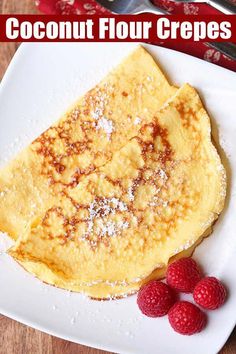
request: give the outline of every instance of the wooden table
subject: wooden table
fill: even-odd
[[[1,336],[0,345],[0,354],[105,354],[106,352],[76,344],[48,335],[2,316],[0,316],[0,332]],[[37,13],[33,0],[0,0],[0,13]],[[0,43],[0,81],[18,45],[15,43]],[[236,354],[236,328],[220,353],[221,354]],[[198,353],[201,354],[208,354],[206,353]]]

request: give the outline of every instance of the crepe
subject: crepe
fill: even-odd
[[[210,121],[197,93],[192,87],[186,84],[177,91],[175,95],[149,117],[141,121],[132,137],[126,136],[126,143],[113,151],[107,161],[93,169],[73,185],[64,185],[53,198],[51,205],[45,207],[44,212],[37,212],[28,224],[9,253],[29,271],[44,281],[69,290],[82,291],[97,298],[130,294],[137,290],[146,279],[163,276],[165,268],[172,257],[196,245],[209,230],[223,208],[226,190],[225,171],[216,150],[211,141]]]
[[[27,226],[37,215],[43,215],[45,211],[57,203],[58,197],[63,191],[67,192],[76,187],[82,177],[88,175],[109,161],[112,157],[114,152],[119,150],[123,146],[133,137],[137,135],[140,125],[150,122],[155,114],[166,101],[178,90],[169,84],[167,80],[149,53],[143,48],[139,46],[116,68],[99,84],[80,99],[76,105],[55,124],[51,127],[22,152],[0,172],[0,230],[7,233],[15,240],[24,233]],[[70,204],[69,198],[66,202]]]

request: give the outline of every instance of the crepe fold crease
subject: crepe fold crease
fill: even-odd
[[[219,156],[211,140],[210,120],[195,89],[186,83],[179,89],[170,85],[152,58],[142,47],[139,47],[99,84],[78,101],[76,106],[45,132],[0,172],[0,228],[17,241],[8,253],[27,270],[45,282],[66,289],[85,293],[94,298],[122,297],[137,291],[143,283],[150,279],[163,277],[168,263],[174,257],[190,254],[200,241],[211,232],[211,226],[223,209],[226,190],[225,172]]]

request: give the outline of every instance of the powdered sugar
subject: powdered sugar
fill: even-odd
[[[101,108],[96,108],[96,110],[95,111],[91,113],[92,118],[96,120],[98,120],[103,114],[103,112]]]
[[[110,237],[112,237],[116,235],[121,232],[121,230],[127,229],[129,225],[129,223],[127,222],[118,222],[108,221],[107,223],[103,223],[101,230],[101,236],[105,236],[107,235]]]
[[[123,218],[118,220],[111,218],[118,213],[122,215],[122,212],[128,211],[127,205],[123,202],[117,198],[113,197],[114,198],[103,198],[96,200],[96,199],[90,204],[88,209],[89,213],[89,216],[87,220],[87,230],[81,239],[86,240],[91,233],[93,233],[101,237],[106,237],[104,236],[113,237],[119,235],[123,230],[129,228],[129,223]]]
[[[194,240],[187,240],[185,244],[176,249],[175,250],[173,254],[174,255],[179,253],[183,251],[183,250],[187,250],[188,249],[194,244]]]
[[[99,117],[96,127],[97,130],[102,129],[106,134],[108,139],[110,140],[111,135],[113,131],[113,123],[110,119],[109,121],[106,117],[101,117],[100,119]]]
[[[160,169],[159,171],[158,169],[158,175],[159,175],[161,179],[166,180],[167,180],[167,176],[164,170]]]
[[[137,125],[141,123],[141,118],[137,117],[136,117],[134,121],[134,125]]]
[[[108,102],[108,94],[111,89],[108,85],[104,85],[104,90],[97,88],[96,87],[95,102],[92,100],[94,100],[94,96],[89,96],[89,100],[90,100],[92,105],[91,116],[95,121],[94,123],[96,128],[96,130],[103,130],[106,134],[108,139],[110,140],[111,135],[114,129],[114,122],[106,117],[105,109],[106,105]]]
[[[128,197],[130,201],[134,201],[134,196],[133,187],[132,186],[128,188]]]

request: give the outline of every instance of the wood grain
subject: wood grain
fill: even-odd
[[[73,343],[48,335],[21,324],[6,317],[0,315],[0,331],[1,335],[0,340],[0,354],[105,354],[106,352]],[[19,13],[35,14],[37,11],[33,0],[0,0],[0,13],[4,13],[8,14]],[[3,76],[8,65],[18,46],[16,43],[0,43],[0,81]],[[236,354],[236,328],[220,353],[221,354]]]
[[[37,10],[33,0],[0,0],[0,13],[3,14],[22,14],[26,13],[29,14],[36,14]],[[0,77],[1,79],[10,61],[18,46],[18,44],[16,43],[0,43]]]

